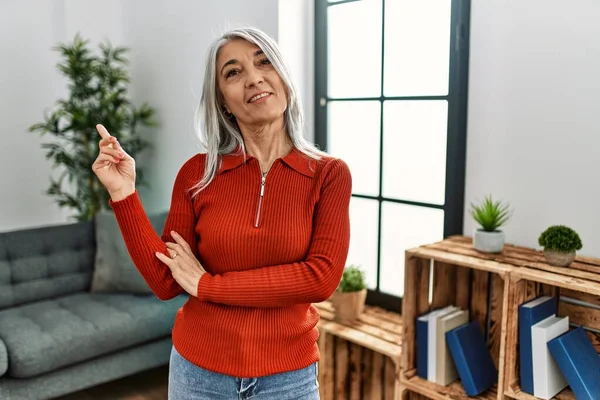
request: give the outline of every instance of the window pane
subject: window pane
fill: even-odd
[[[433,101],[384,101],[384,112],[383,185],[382,192],[385,197],[443,205],[445,196],[447,125],[448,106],[445,100]]]
[[[368,288],[372,289],[376,289],[377,273],[378,231],[378,201],[352,197],[350,205],[351,233],[350,247],[346,265],[354,264],[359,266],[365,272],[365,276]]]
[[[386,0],[385,16],[384,91],[384,96],[433,95],[444,95],[448,94],[450,38],[451,6],[451,0],[420,0],[416,1],[398,0]]]
[[[380,111],[381,103],[377,101],[334,101],[329,103],[328,113],[329,123],[328,151],[331,155],[343,159],[348,165],[352,173],[353,187],[353,193],[378,196],[379,192],[380,137]]]
[[[422,245],[438,241],[443,239],[444,212],[441,210],[388,202],[382,202],[382,251],[380,285],[381,291],[397,296],[404,296],[404,272],[405,250]]]
[[[328,7],[328,96],[337,98],[358,97],[379,97],[381,92],[381,63],[382,9],[381,0],[364,0]]]

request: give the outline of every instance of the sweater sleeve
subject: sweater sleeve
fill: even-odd
[[[185,291],[174,279],[169,268],[155,256],[155,252],[159,251],[168,256],[166,241],[175,242],[170,233],[172,230],[179,233],[190,245],[196,257],[198,257],[195,233],[196,220],[189,188],[193,180],[198,174],[199,163],[197,155],[186,162],[177,174],[173,188],[170,208],[165,223],[161,237],[157,235],[143,207],[137,190],[126,198],[115,202],[108,200],[114,212],[127,248],[134,264],[155,295],[162,300],[170,300]]]
[[[251,270],[230,272],[218,275],[203,274],[199,282],[197,296],[200,300],[237,306],[260,307],[276,307],[319,302],[328,299],[338,286],[343,273],[349,249],[350,231],[349,206],[353,181],[348,166],[341,159],[332,159],[324,168],[324,178],[314,216],[313,233],[308,253],[304,261],[287,264],[268,266]]]

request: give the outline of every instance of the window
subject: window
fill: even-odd
[[[353,193],[351,203],[351,244],[347,263],[359,265],[366,273],[369,292],[366,302],[399,312],[404,289],[404,251],[408,248],[440,240],[450,235],[462,233],[463,223],[468,61],[468,26],[470,7],[469,0],[315,0],[315,141],[323,149],[347,162],[353,175]]]

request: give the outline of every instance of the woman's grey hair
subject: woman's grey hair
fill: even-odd
[[[298,150],[314,160],[318,160],[326,154],[303,137],[303,115],[300,97],[296,86],[292,80],[289,68],[284,60],[276,42],[267,34],[253,27],[247,27],[230,30],[213,42],[208,50],[204,81],[201,98],[196,111],[194,125],[206,151],[206,160],[204,177],[190,189],[194,191],[192,198],[210,184],[219,169],[220,155],[232,153],[239,145],[245,156],[246,152],[242,135],[236,123],[229,118],[225,113],[222,106],[222,96],[218,88],[217,69],[216,62],[219,51],[222,46],[233,39],[243,39],[258,46],[270,61],[286,86],[288,91],[287,108],[284,113],[285,128],[293,144]]]

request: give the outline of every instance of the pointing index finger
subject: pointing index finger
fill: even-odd
[[[97,124],[96,127],[97,130],[100,135],[103,139],[107,139],[111,137],[111,136],[104,126],[100,124]]]

